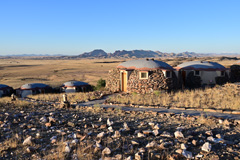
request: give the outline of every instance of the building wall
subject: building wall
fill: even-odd
[[[129,77],[127,85],[127,90],[128,92],[145,93],[152,93],[153,91],[162,90],[171,90],[177,88],[177,78],[174,72],[172,72],[172,78],[166,78],[162,70],[149,71],[149,74],[148,79],[140,79],[139,76],[139,71],[135,70],[129,75]]]
[[[108,77],[107,77],[105,89],[109,91],[115,92],[119,92],[120,90],[120,70],[118,69],[112,69],[114,70],[110,70],[108,74]]]

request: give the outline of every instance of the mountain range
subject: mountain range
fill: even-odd
[[[143,50],[129,50],[131,51],[123,50],[118,50],[113,53],[107,53],[103,50],[99,49],[97,49],[90,52],[86,52],[75,57],[82,58],[150,58],[169,57],[199,57],[208,56],[205,54],[200,54],[193,52],[186,52],[175,54],[177,53],[164,53],[159,51]]]

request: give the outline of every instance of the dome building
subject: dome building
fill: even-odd
[[[10,96],[13,92],[13,88],[8,86],[9,85],[0,84],[0,97],[6,96]]]
[[[106,88],[111,91],[115,92],[120,91],[127,92],[146,93],[150,93],[157,90],[169,90],[173,89],[177,87],[177,78],[174,72],[174,68],[172,67],[168,64],[164,62],[152,59],[145,59],[143,60],[132,60],[124,62],[118,65],[116,69],[114,70],[109,71],[109,76],[106,82]]]
[[[49,86],[45,84],[41,83],[28,83],[30,84],[25,84],[23,85],[18,89],[16,91],[17,96],[20,97],[24,98],[28,96],[28,95],[32,95],[44,93],[50,93],[52,90],[53,89]]]
[[[179,72],[179,79],[182,79],[183,85],[189,88],[193,88],[205,86],[209,85],[211,86],[217,84],[222,84],[226,83],[229,79],[228,76],[229,72],[227,68],[226,68],[220,64],[215,62],[205,61],[192,61],[188,62],[185,62],[181,64],[174,68]]]
[[[70,82],[65,82],[61,87],[61,92],[71,93],[78,92],[85,92],[92,91],[92,89],[91,85],[90,85],[87,83],[79,81],[68,81]]]

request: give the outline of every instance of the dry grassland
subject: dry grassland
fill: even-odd
[[[120,63],[119,60],[105,59],[107,60],[91,60],[87,59],[81,60],[41,60],[19,59],[5,59],[0,61],[0,84],[6,84],[13,87],[13,88],[17,88],[24,84],[29,83],[43,83],[48,84],[54,87],[59,86],[63,83],[70,80],[76,80],[88,82],[92,85],[96,85],[97,80],[101,78],[106,79],[107,74],[109,70],[116,67]]]
[[[106,79],[107,74],[110,69],[114,69],[117,65],[126,60],[123,59],[119,60],[120,59],[92,59],[70,60],[43,60],[21,59],[0,59],[0,84],[6,84],[13,87],[13,88],[17,88],[24,84],[29,83],[43,83],[48,84],[54,87],[60,86],[63,83],[70,80],[76,80],[88,82],[92,85],[96,85],[97,80],[101,78]],[[182,58],[175,59],[171,58],[169,59],[161,59],[173,66],[175,66],[183,62],[197,59],[193,58],[188,58],[190,59]],[[229,60],[219,61],[219,58],[200,58],[197,60],[207,60],[216,61],[223,65],[227,67],[235,63],[237,60]]]

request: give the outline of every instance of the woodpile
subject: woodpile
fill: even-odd
[[[114,70],[110,70],[108,74],[107,80],[106,81],[106,85],[105,89],[112,92],[119,92],[120,88],[120,71],[117,69],[112,69]]]

